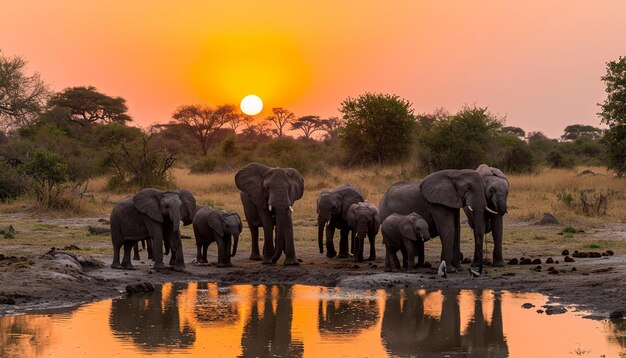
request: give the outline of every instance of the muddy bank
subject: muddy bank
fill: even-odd
[[[384,272],[384,246],[378,244],[376,261],[356,263],[349,259],[330,259],[319,253],[315,239],[315,227],[296,228],[311,238],[296,241],[296,251],[301,264],[297,268],[279,265],[266,265],[247,259],[250,252],[249,240],[241,239],[239,253],[232,260],[234,268],[215,268],[216,254],[214,245],[209,250],[209,265],[198,265],[194,263],[196,253],[194,239],[183,240],[187,268],[183,273],[170,270],[155,271],[143,250],[141,261],[132,261],[137,269],[130,271],[110,269],[112,250],[109,235],[88,235],[88,225],[102,225],[102,218],[85,218],[61,220],[49,220],[9,217],[10,221],[16,224],[15,239],[0,239],[0,314],[20,313],[28,310],[70,306],[86,302],[125,295],[125,287],[140,282],[160,283],[179,281],[211,281],[223,284],[276,283],[333,286],[369,289],[392,287],[486,289],[545,293],[566,304],[574,304],[604,316],[616,311],[626,311],[626,283],[626,241],[623,236],[626,228],[625,224],[610,224],[598,229],[586,229],[587,233],[564,237],[558,227],[539,228],[523,223],[509,223],[505,240],[505,260],[529,258],[538,263],[527,265],[508,265],[503,268],[488,268],[481,277],[474,278],[466,271],[448,275],[447,279],[437,277],[435,268],[421,268],[414,274]],[[576,258],[571,262],[565,262],[562,251],[565,247],[571,251],[600,245],[603,249],[584,249],[588,251],[604,252],[611,247],[614,256]],[[426,258],[434,264],[438,262],[440,246],[436,239],[426,247]],[[462,252],[473,252],[471,233],[464,228],[462,243]],[[0,224],[6,225],[7,217],[0,216]],[[183,234],[192,235],[187,226]]]

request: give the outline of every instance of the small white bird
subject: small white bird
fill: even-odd
[[[479,277],[481,274],[481,273],[474,270],[470,268],[469,271],[471,275],[471,276],[475,277]]]
[[[438,276],[440,277],[447,278],[446,264],[445,261],[442,260],[439,266],[438,271]]]

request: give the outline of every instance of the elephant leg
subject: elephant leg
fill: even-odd
[[[232,266],[231,261],[231,255],[230,255],[232,247],[232,238],[230,234],[226,234],[224,238],[224,253],[223,251],[224,258],[224,262],[225,262],[227,267],[228,267]]]
[[[458,271],[462,271],[461,261],[462,259],[462,255],[460,247],[460,243],[461,241],[460,236],[461,232],[460,223],[460,210],[456,210],[454,216],[455,226],[453,246],[453,255],[452,264]]]
[[[356,236],[356,235],[354,231],[350,231],[351,242],[350,243],[350,253],[353,255],[355,255]]]
[[[369,261],[373,261],[376,259],[375,240],[375,234],[373,233],[368,233],[368,235],[370,250],[369,256],[367,260]]]
[[[424,265],[425,259],[425,255],[424,242],[419,240],[415,243],[415,245],[417,249],[417,253],[418,261],[415,267],[423,267]]]
[[[410,242],[405,242],[406,250],[406,260],[405,258],[407,272],[415,272],[415,247],[414,243],[409,241]]]
[[[349,230],[347,229],[343,229],[343,227],[340,231],[339,252],[340,253],[336,256],[339,258],[349,258],[349,249],[348,244],[350,243],[348,242]]]
[[[216,239],[217,247],[217,252],[218,256],[217,267],[226,267],[228,266],[226,262],[225,257],[224,251],[226,248],[225,241],[224,237],[219,237],[219,235]]]
[[[139,251],[139,242],[135,242],[133,246],[133,260],[137,261],[140,260]]]
[[[447,209],[437,208],[440,210],[431,210],[431,214],[433,218],[442,243],[441,260],[446,262],[447,270],[449,272],[456,272],[456,267],[452,265],[453,259],[453,250],[456,226],[454,220],[454,214]]]
[[[208,248],[210,244],[211,243],[204,243],[202,246],[202,253],[201,262],[204,263],[208,263],[207,254]]]
[[[403,260],[402,264],[402,268],[406,270],[408,267],[408,256],[406,247],[404,247],[400,249],[402,256]]]
[[[392,271],[396,271],[400,270],[401,266],[397,255],[397,250],[395,251],[391,250],[393,251],[390,251],[391,255],[392,265]]]
[[[128,240],[124,242],[124,256],[122,260],[121,267],[127,270],[133,270],[134,268],[132,264],[131,265],[130,254],[132,249],[135,243],[135,242]]]
[[[503,216],[498,215],[495,219],[492,220],[492,235],[494,243],[493,256],[493,261],[492,266],[496,266],[501,267],[505,266],[502,249],[503,247]]]
[[[198,242],[196,243],[197,251],[196,262],[199,263],[203,262],[202,261],[202,243]]]
[[[294,240],[293,231],[293,226],[289,225],[286,230],[287,230],[284,247],[285,258],[284,265],[289,266],[294,265],[299,265],[299,261],[297,259],[295,252]]]
[[[171,235],[168,241],[170,246],[171,252],[170,264],[173,270],[178,271],[183,271],[185,268],[184,257],[181,236],[179,231],[177,235]]]
[[[146,243],[148,255],[148,259],[150,260],[154,260],[152,244],[152,239],[150,238],[146,238],[148,239],[142,240]]]
[[[260,261],[262,258],[260,254],[259,247],[259,227],[255,226],[250,226],[251,238],[251,253],[250,260]]]
[[[334,238],[334,233],[335,229],[334,225],[331,220],[331,222],[326,226],[326,256],[330,258],[336,257],[337,253],[335,249],[333,240]]]
[[[123,245],[123,237],[121,237],[121,234],[113,233],[112,231],[112,235],[113,253],[113,259],[111,267],[117,269],[121,269],[122,267],[120,263],[120,250]]]
[[[165,267],[163,260],[163,236],[162,227],[156,223],[148,223],[146,226],[148,230],[150,237],[151,242],[152,240],[152,247],[154,263],[153,268],[156,269],[164,269]]]
[[[391,250],[387,247],[385,249],[385,271],[387,272],[391,272],[392,270],[392,259],[390,259],[391,254]]]

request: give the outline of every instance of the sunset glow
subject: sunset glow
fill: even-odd
[[[0,43],[5,54],[22,56],[29,61],[29,69],[38,72],[56,91],[71,86],[92,85],[105,93],[127,99],[130,113],[138,124],[167,123],[174,108],[186,103],[205,103],[209,105],[236,103],[249,93],[256,93],[265,103],[264,116],[274,107],[284,107],[300,115],[337,116],[339,104],[348,96],[356,96],[367,91],[393,93],[409,100],[419,114],[443,107],[454,113],[466,103],[487,106],[495,113],[506,115],[507,125],[519,126],[528,131],[541,130],[550,136],[560,135],[563,128],[572,123],[599,125],[597,104],[605,97],[601,80],[606,62],[626,53],[624,40],[626,1],[574,2],[563,0],[544,2],[461,1],[439,2],[413,0],[342,2],[327,1],[297,2],[282,0],[269,2],[229,1],[189,1],[182,3],[158,3],[143,1],[86,2],[71,0],[62,2],[8,1],[3,3],[0,15]],[[83,14],[97,14],[96,19]]]

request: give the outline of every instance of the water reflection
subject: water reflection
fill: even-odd
[[[168,283],[154,293],[94,303],[62,313],[0,317],[0,357],[75,356],[79,354],[92,357],[165,355],[170,356],[254,357],[385,356],[431,356],[444,354],[480,357],[533,356],[559,356],[586,353],[596,356],[617,356],[626,353],[626,323],[586,320],[572,313],[556,316],[546,316],[520,307],[523,302],[530,302],[540,307],[548,298],[539,294],[514,294],[503,292],[463,290],[459,291],[406,289],[370,291],[306,286],[262,285],[223,286],[210,283]]]
[[[192,346],[196,339],[196,334],[195,330],[188,321],[181,322],[177,298],[186,284],[169,284],[151,294],[138,298],[113,300],[110,311],[109,319],[111,331],[118,337],[129,338],[141,349],[152,351],[159,347],[167,347],[184,348]]]

